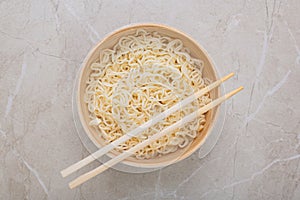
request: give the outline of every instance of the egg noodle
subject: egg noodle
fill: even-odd
[[[135,128],[141,125],[155,116],[209,84],[210,80],[202,77],[203,61],[191,57],[188,49],[184,47],[182,41],[178,39],[173,39],[155,32],[150,32],[140,29],[134,34],[121,38],[113,48],[101,51],[99,60],[91,65],[92,71],[87,82],[85,97],[85,101],[88,107],[90,119],[90,124],[99,130],[99,136],[107,143],[114,141]],[[135,154],[136,158],[141,159],[148,159],[152,158],[176,151],[177,149],[186,147],[199,133],[200,135],[206,121],[204,113],[196,120],[187,124],[182,128],[173,131],[142,149]],[[116,147],[116,150],[121,152],[127,150],[156,133],[171,125],[197,109],[211,102],[209,95],[208,93],[189,105],[184,107],[137,136]]]

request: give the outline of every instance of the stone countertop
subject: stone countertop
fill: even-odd
[[[204,1],[189,0],[181,1],[141,1],[131,0],[105,1],[17,0],[0,0],[0,7],[0,190],[0,199],[99,199],[103,200],[160,199],[237,199],[287,199],[296,200],[300,199],[300,77],[300,0],[270,1],[251,0]],[[60,170],[88,155],[77,134],[73,121],[71,101],[73,84],[80,65],[89,50],[106,34],[124,25],[139,22],[152,22],[166,24],[182,30],[194,38],[205,47],[219,68],[222,75],[234,71],[237,75],[225,85],[228,91],[240,85],[245,87],[244,91],[228,101],[224,128],[216,146],[209,155],[200,160],[197,152],[187,159],[159,171],[143,174],[128,174],[111,169],[73,190],[68,189],[67,183],[75,177],[63,179],[60,174]],[[100,164],[95,162],[81,172],[97,167]]]

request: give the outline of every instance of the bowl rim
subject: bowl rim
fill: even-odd
[[[108,33],[98,42],[90,49],[88,53],[85,57],[82,63],[79,71],[78,82],[76,87],[77,93],[76,97],[77,111],[79,116],[80,122],[85,132],[97,148],[102,146],[97,142],[87,126],[87,125],[80,102],[81,102],[80,92],[80,88],[83,77],[83,73],[87,66],[88,61],[93,54],[106,40],[115,35],[121,32],[131,29],[136,29],[146,27],[152,27],[168,29],[173,32],[181,35],[185,37],[197,46],[201,50],[211,66],[215,76],[218,80],[220,78],[218,73],[215,67],[215,64],[203,46],[201,45],[189,35],[175,28],[171,27],[167,25],[155,23],[133,23],[121,27],[113,31]],[[194,148],[187,152],[186,151],[183,157],[182,153],[179,157],[172,160],[165,161],[162,163],[147,163],[143,164],[132,161],[124,160],[120,162],[130,166],[136,167],[149,168],[159,168],[174,164],[189,157],[201,147],[214,128],[216,120],[219,115],[220,110],[218,105],[216,109],[211,125],[208,128],[205,135],[201,141]],[[219,88],[217,95],[220,96],[220,90]],[[112,158],[109,154],[108,152],[107,155]]]

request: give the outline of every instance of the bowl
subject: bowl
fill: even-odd
[[[90,65],[94,62],[99,61],[99,53],[103,50],[112,48],[121,37],[135,33],[137,29],[143,29],[150,32],[155,31],[162,35],[168,36],[174,38],[180,39],[183,43],[185,47],[189,48],[191,56],[195,58],[200,59],[204,62],[203,77],[206,77],[214,81],[219,78],[214,65],[204,48],[197,43],[197,42],[187,35],[180,31],[165,25],[155,24],[137,24],[133,25],[127,26],[115,31],[108,35],[95,46],[88,54],[84,60],[78,77],[77,96],[77,108],[80,121],[85,132],[93,143],[99,148],[103,147],[105,144],[103,139],[99,137],[100,131],[96,128],[89,125],[89,113],[87,105],[84,101],[84,95],[86,86],[86,82],[91,72]],[[140,160],[134,157],[129,157],[122,161],[123,164],[140,168],[160,168],[180,161],[188,157],[201,147],[210,133],[218,116],[218,107],[216,107],[206,113],[206,122],[204,128],[201,132],[189,145],[184,148],[176,150],[175,152],[149,159]],[[210,92],[210,96],[213,100],[220,96],[220,86]],[[112,158],[120,154],[120,152],[114,150],[106,154]]]

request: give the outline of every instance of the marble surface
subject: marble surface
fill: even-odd
[[[180,200],[203,199],[287,199],[296,200],[300,199],[300,72],[300,0],[225,0],[146,1],[126,0],[122,1],[36,0],[0,0],[0,176],[0,199],[107,199],[114,200],[145,199],[176,199]],[[60,176],[60,170],[88,155],[77,134],[73,121],[71,102],[72,96],[72,89],[78,69],[89,49],[106,34],[121,26],[137,22],[155,22],[172,26],[189,34],[205,47],[219,68],[222,76],[234,70],[237,76],[226,84],[226,91],[240,85],[245,86],[245,90],[227,103],[226,119],[221,137],[213,150],[206,158],[199,159],[197,152],[184,161],[155,172],[144,174],[134,174],[124,173],[111,169],[78,188],[70,190],[66,184],[75,176],[65,179]],[[94,163],[81,172],[97,167],[100,163]]]

